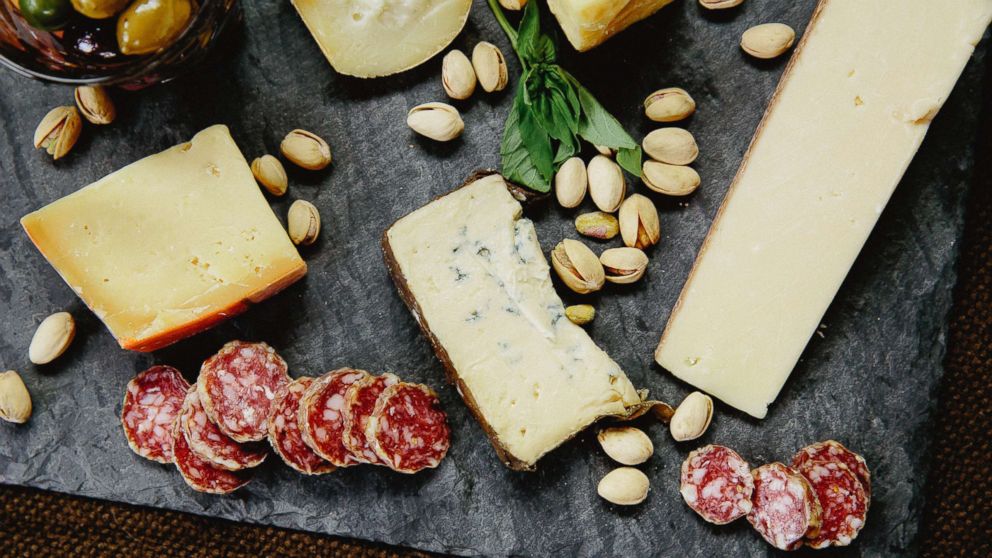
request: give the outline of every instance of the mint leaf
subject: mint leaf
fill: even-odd
[[[636,177],[640,178],[642,173],[642,150],[639,146],[633,149],[627,148],[619,148],[616,155],[616,160],[619,165]]]
[[[540,32],[540,9],[537,2],[529,2],[525,8],[519,27],[517,37],[517,52],[527,64],[534,65],[545,63],[549,64],[554,62],[557,55],[554,41],[547,35]]]
[[[577,95],[572,85],[562,78],[557,66],[539,66],[525,76],[525,102],[529,104],[535,117],[551,137],[559,141],[571,141],[578,132],[580,113],[580,106]]]
[[[518,87],[518,93],[507,119],[501,145],[502,173],[508,180],[542,193],[550,191],[550,187],[555,165],[550,138],[534,117],[533,113],[523,101],[523,96]]]

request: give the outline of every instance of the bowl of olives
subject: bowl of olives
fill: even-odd
[[[137,88],[169,80],[183,72],[206,54],[222,34],[240,16],[235,0],[0,0],[0,63],[24,75],[48,81],[75,84],[101,84]]]

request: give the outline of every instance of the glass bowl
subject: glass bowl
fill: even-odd
[[[47,81],[77,85],[86,84],[113,85],[133,89],[167,81],[177,76],[203,58],[218,41],[223,32],[241,17],[236,0],[199,0],[197,8],[186,28],[173,43],[154,53],[143,55],[85,55],[68,48],[64,41],[75,40],[71,26],[56,32],[37,30],[26,23],[16,6],[18,0],[0,0],[0,64],[23,75]],[[103,32],[96,39],[116,41],[114,33],[115,18],[105,20]]]

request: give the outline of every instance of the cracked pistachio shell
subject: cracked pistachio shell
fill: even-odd
[[[598,145],[593,144],[593,146],[599,154],[612,158],[615,154],[615,151],[611,148],[606,146]]]
[[[713,401],[709,396],[698,391],[689,394],[676,409],[670,423],[670,431],[673,438],[677,441],[687,441],[697,439],[703,435],[711,423],[713,411]]]
[[[642,180],[652,191],[672,196],[685,196],[691,194],[699,187],[701,180],[699,174],[690,167],[678,165],[672,165],[655,161],[648,161],[643,164],[642,171]]]
[[[554,248],[551,255],[552,265],[561,280],[573,291],[580,294],[587,294],[601,289],[605,281],[605,275],[603,267],[596,255],[584,244],[578,241],[570,239],[565,239]]]
[[[699,153],[697,144],[692,134],[685,129],[674,127],[669,127],[652,131],[643,139],[642,146],[644,151],[650,158],[660,162],[676,165],[687,165],[695,161]]]
[[[696,108],[695,102],[685,90],[675,87],[657,90],[650,95],[644,100],[645,113],[649,119],[658,122],[672,122],[682,120],[693,114]]]
[[[61,106],[53,109],[46,114],[36,129],[33,140],[34,148],[43,148],[56,160],[67,154],[75,144],[79,137],[82,127],[82,119],[75,106]]]
[[[74,95],[77,106],[81,114],[88,122],[98,125],[104,125],[112,123],[116,116],[116,110],[112,100],[104,87],[99,85],[92,86],[80,86],[75,89]]]
[[[742,4],[744,0],[699,0],[699,3],[703,8],[711,10],[719,10],[732,8]]]
[[[468,99],[474,93],[477,82],[476,73],[468,57],[461,50],[453,49],[442,60],[442,84],[447,95],[453,99],[460,100]]]
[[[646,499],[650,487],[648,478],[641,470],[631,467],[621,467],[612,471],[602,478],[597,487],[598,494],[607,501],[617,505],[638,505]]]
[[[578,157],[572,157],[564,162],[554,177],[556,198],[561,206],[567,208],[573,208],[579,206],[585,198],[588,187],[587,171],[584,162]]]
[[[616,212],[625,196],[626,190],[626,185],[622,170],[619,165],[609,158],[602,155],[597,155],[589,163],[587,171],[589,186],[589,193],[596,206],[602,211],[609,213]]]
[[[637,281],[644,275],[649,260],[645,253],[637,248],[625,247],[607,249],[601,254],[600,261],[604,269],[606,281],[617,284],[629,284]]]
[[[19,424],[24,423],[29,419],[32,413],[32,404],[30,395],[22,379],[16,371],[9,370],[0,374],[0,419],[10,422]]]
[[[596,312],[593,306],[586,304],[581,304],[579,305],[573,305],[565,308],[565,316],[574,324],[582,326],[591,322],[595,317]]]
[[[263,186],[268,192],[275,196],[281,196],[285,194],[288,188],[288,178],[285,170],[282,164],[276,157],[267,154],[255,159],[251,162],[251,170],[257,182]]]
[[[74,339],[76,328],[72,315],[67,312],[58,312],[47,317],[40,323],[33,336],[29,348],[29,360],[35,364],[46,364],[53,361],[64,353]]]
[[[508,69],[502,52],[496,45],[482,40],[474,47],[472,55],[472,63],[480,85],[486,92],[502,91],[508,83]]]
[[[766,23],[749,28],[742,35],[740,44],[742,49],[751,56],[761,59],[771,59],[779,56],[784,53],[793,45],[796,36],[795,32],[790,26],[780,23]]]
[[[659,214],[653,202],[648,198],[640,194],[632,194],[620,207],[618,220],[621,237],[626,246],[643,250],[658,243],[660,239],[660,223]]]
[[[280,151],[288,160],[300,167],[309,170],[320,170],[328,166],[333,161],[329,145],[322,138],[311,132],[300,129],[294,129],[285,136],[280,145]]]
[[[612,459],[624,465],[637,465],[646,462],[654,452],[654,447],[652,441],[642,430],[629,426],[616,426],[602,429],[597,435],[597,439],[604,452]]]
[[[576,231],[583,235],[602,240],[608,240],[614,238],[619,232],[619,224],[617,218],[608,213],[602,212],[592,212],[578,215],[575,220]]]
[[[292,242],[297,245],[311,245],[317,240],[320,229],[320,216],[316,207],[312,204],[304,200],[297,200],[291,205],[288,213],[287,222],[288,233]]]
[[[443,103],[433,102],[416,106],[409,111],[407,121],[409,127],[416,133],[437,141],[450,141],[460,136],[464,130],[464,123],[456,107]]]

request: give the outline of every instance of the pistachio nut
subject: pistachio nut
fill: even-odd
[[[280,144],[280,151],[288,160],[300,167],[309,170],[320,170],[328,166],[333,161],[329,145],[320,137],[308,131],[300,129],[295,129],[288,133]]]
[[[621,236],[626,246],[643,250],[658,243],[660,239],[660,221],[658,212],[653,202],[648,198],[640,194],[634,194],[622,203],[619,212],[619,227]]]
[[[611,158],[615,155],[615,151],[611,148],[606,146],[598,145],[593,146],[598,153],[607,157],[611,157]]]
[[[642,180],[652,191],[673,196],[685,196],[691,194],[699,187],[701,180],[697,172],[690,167],[678,165],[672,165],[655,161],[648,161],[643,164],[642,171]]]
[[[443,103],[433,102],[419,105],[409,111],[407,121],[409,127],[416,133],[437,141],[450,141],[460,136],[464,129],[464,123],[456,107]]]
[[[650,438],[640,429],[629,426],[616,426],[602,429],[597,435],[597,439],[604,452],[612,459],[624,465],[637,465],[646,462],[654,452],[654,447]]]
[[[80,86],[76,88],[74,94],[76,104],[81,114],[88,122],[98,125],[103,125],[112,123],[116,116],[116,110],[112,100],[104,87],[99,85],[92,86]]]
[[[600,261],[604,269],[606,281],[617,284],[629,284],[637,281],[644,275],[649,260],[645,253],[639,249],[630,247],[621,247],[605,250],[600,257]]]
[[[567,306],[564,311],[568,320],[577,325],[582,326],[591,322],[595,317],[596,312],[593,306],[586,304]]]
[[[788,50],[794,43],[796,34],[790,26],[780,23],[766,23],[749,28],[742,35],[740,43],[742,49],[751,56],[761,59],[771,59],[779,56]]]
[[[9,370],[0,374],[0,419],[14,423],[24,423],[30,418],[32,411],[32,404],[29,392],[17,371]]]
[[[642,145],[645,153],[654,160],[664,163],[676,165],[688,165],[696,159],[699,153],[697,144],[692,134],[683,128],[670,127],[652,131],[644,138]]]
[[[487,92],[502,91],[508,83],[508,69],[502,52],[496,45],[482,40],[474,47],[472,55],[472,63],[480,85]]]
[[[641,470],[631,467],[621,467],[612,471],[602,478],[597,487],[597,493],[606,500],[616,505],[635,505],[643,502],[646,498],[650,487],[648,478]]]
[[[33,336],[29,348],[29,360],[35,364],[47,364],[62,355],[67,349],[74,338],[76,328],[73,317],[67,312],[58,312],[47,317],[40,323]]]
[[[619,165],[609,158],[602,155],[597,155],[589,162],[587,170],[590,196],[597,207],[602,211],[609,213],[616,212],[625,196],[626,186],[624,175]]]
[[[504,8],[508,10],[514,11],[518,11],[524,8],[528,0],[499,0],[499,4]]]
[[[312,204],[304,200],[296,200],[290,207],[287,219],[288,234],[292,242],[297,245],[311,245],[316,241],[320,230],[320,216],[316,207]]]
[[[78,111],[75,106],[59,106],[48,112],[39,124],[34,134],[33,143],[35,148],[44,148],[56,160],[67,154],[72,148],[78,139],[82,129],[82,120]]]
[[[732,8],[742,4],[744,0],[699,0],[700,5],[704,8],[711,10],[719,10]]]
[[[657,122],[672,122],[682,120],[693,114],[696,108],[695,102],[685,90],[675,87],[659,89],[647,97],[644,102],[645,112],[648,118]]]
[[[676,441],[687,441],[697,439],[704,434],[711,422],[713,411],[713,401],[709,396],[698,391],[689,394],[676,409],[670,423],[670,433]]]
[[[285,169],[279,160],[274,156],[266,154],[261,157],[254,159],[251,164],[251,171],[257,182],[265,188],[270,193],[275,196],[281,196],[286,193],[288,186],[288,178]]]
[[[619,224],[617,218],[608,213],[602,212],[591,212],[577,216],[575,220],[575,226],[577,231],[582,235],[603,240],[608,240],[614,238],[619,232]]]
[[[554,177],[556,198],[561,206],[567,208],[573,208],[579,206],[585,198],[588,187],[588,181],[585,163],[578,157],[572,157],[564,162]]]
[[[471,62],[461,50],[454,49],[443,58],[441,71],[443,88],[448,96],[457,100],[469,99],[475,90],[477,81],[476,74]]]
[[[565,239],[554,248],[551,256],[552,266],[562,281],[573,291],[580,294],[587,294],[601,289],[605,281],[605,275],[603,267],[596,255],[584,244],[578,241],[570,239]]]

